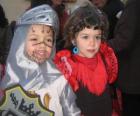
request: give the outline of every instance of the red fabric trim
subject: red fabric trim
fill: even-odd
[[[118,72],[118,64],[117,57],[116,57],[114,52],[112,48],[110,48],[105,42],[101,44],[100,51],[102,55],[103,53],[103,56],[105,60],[107,73],[108,73],[108,81],[110,84],[114,82],[116,80]]]

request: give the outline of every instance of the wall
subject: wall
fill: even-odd
[[[0,0],[0,5],[1,3],[5,11],[6,15],[9,20],[10,23],[12,20],[16,20],[30,5],[29,2],[28,2],[25,0]],[[66,7],[69,12],[73,11],[77,6],[78,4],[84,1],[87,1],[85,0],[77,0],[75,1],[77,2],[73,3],[66,4]]]
[[[28,2],[25,0],[0,0],[0,4],[2,4],[2,6],[3,6],[6,13],[6,15],[9,20],[9,22],[13,20],[15,20],[28,8],[29,8],[30,5],[29,2]],[[78,5],[87,0],[76,0],[76,2],[72,3],[66,4],[66,8],[68,12],[72,12],[77,6],[78,8]],[[126,0],[121,0],[124,1],[128,1]]]
[[[29,6],[30,5],[29,2],[25,2],[25,0],[0,0],[0,3],[3,7],[5,11],[6,15],[9,20],[9,22],[13,20],[16,20]]]

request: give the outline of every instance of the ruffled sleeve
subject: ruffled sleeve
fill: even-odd
[[[72,56],[70,51],[68,50],[63,50],[59,52],[58,52],[55,57],[54,60],[54,62],[59,70],[63,73],[65,77],[68,81],[72,87],[75,92],[79,87],[78,83],[76,79],[77,70],[76,69],[77,63],[76,63],[72,60]]]
[[[114,52],[112,48],[107,45],[108,44],[104,42],[101,44],[100,51],[101,53],[104,58],[105,63],[107,72],[108,74],[108,81],[110,84],[114,82],[117,78],[118,70],[118,64],[117,57],[116,57]]]

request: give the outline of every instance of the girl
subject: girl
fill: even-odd
[[[4,89],[8,87],[11,87],[16,84],[20,84],[25,90],[30,92],[30,93],[39,95],[41,99],[42,104],[47,108],[55,113],[55,116],[79,116],[80,114],[80,110],[76,107],[75,102],[75,98],[74,94],[63,75],[57,70],[53,62],[52,61],[55,51],[55,43],[58,32],[58,18],[55,11],[48,5],[41,5],[41,6],[31,9],[23,14],[19,19],[17,22],[17,26],[16,29],[12,43],[10,52],[8,58],[7,63],[6,74],[4,79],[1,83],[0,86]]]
[[[77,96],[77,100],[76,101],[78,106],[81,110],[83,115],[86,116],[111,116],[112,112],[112,107],[111,98],[109,90],[109,84],[114,82],[116,80],[118,68],[117,65],[117,60],[115,55],[112,49],[107,45],[105,41],[106,29],[106,24],[102,19],[102,15],[100,11],[94,6],[90,3],[86,2],[74,11],[69,18],[65,26],[65,30],[64,37],[66,42],[65,45],[66,50],[61,50],[63,51],[58,52],[55,58],[55,62],[57,66],[63,73],[71,85]],[[73,53],[69,50],[73,47]]]

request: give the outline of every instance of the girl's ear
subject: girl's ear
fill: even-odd
[[[76,44],[75,40],[71,40],[71,43],[74,45],[72,46],[76,46]]]

